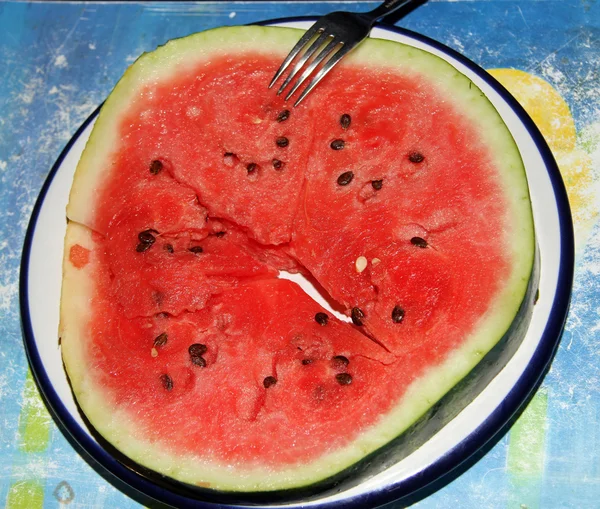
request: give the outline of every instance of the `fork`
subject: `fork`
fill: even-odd
[[[333,12],[318,19],[302,37],[287,56],[274,76],[269,86],[271,88],[288,67],[297,55],[305,48],[304,52],[298,60],[285,80],[278,90],[277,95],[281,94],[314,54],[321,48],[325,46],[322,50],[307,66],[287,94],[284,100],[288,100],[322,62],[328,57],[324,64],[308,84],[294,104],[296,107],[306,96],[341,59],[367,37],[376,21],[415,0],[387,0],[374,10],[364,13],[354,13],[342,11]]]

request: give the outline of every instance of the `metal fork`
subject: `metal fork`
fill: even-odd
[[[296,107],[306,96],[341,59],[367,37],[376,21],[415,0],[388,0],[375,9],[366,13],[355,13],[339,11],[328,14],[318,19],[302,37],[287,56],[273,78],[269,86],[271,88],[302,49],[306,48],[279,89],[277,95],[281,94],[314,54],[324,46],[322,50],[307,66],[286,96],[285,100],[289,99],[321,63],[325,62],[308,84],[294,104]]]

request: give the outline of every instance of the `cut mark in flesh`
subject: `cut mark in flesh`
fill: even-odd
[[[281,279],[287,279],[294,282],[300,286],[305,293],[330,313],[340,320],[351,324],[351,318],[343,313],[344,308],[334,300],[328,294],[316,280],[298,273],[291,273],[284,271],[280,271],[278,277]]]

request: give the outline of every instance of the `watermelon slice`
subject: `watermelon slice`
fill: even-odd
[[[266,492],[309,486],[338,475],[400,436],[474,368],[497,343],[518,341],[525,333],[536,283],[534,229],[525,172],[516,145],[497,112],[478,88],[445,61],[412,47],[370,39],[329,75],[301,106],[292,110],[265,85],[302,32],[284,28],[235,27],[212,30],[176,40],[142,57],[128,70],[104,104],[76,172],[67,212],[60,332],[64,362],[76,399],[92,426],[111,444],[136,463],[186,484],[227,492]],[[347,320],[320,306],[294,282],[280,278],[280,271],[301,274],[315,282]]]

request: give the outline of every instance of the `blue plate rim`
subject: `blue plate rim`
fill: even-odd
[[[318,503],[312,507],[319,508],[332,507],[350,509],[408,500],[413,503],[444,486],[455,477],[453,473],[467,463],[474,455],[504,434],[508,425],[522,410],[543,379],[558,347],[568,312],[573,280],[575,258],[573,225],[565,186],[551,151],[536,125],[522,107],[502,85],[482,68],[458,52],[431,38],[407,29],[385,24],[376,24],[379,28],[399,34],[426,44],[463,64],[496,91],[515,113],[532,138],[544,162],[552,187],[558,211],[560,235],[560,257],[557,287],[550,313],[540,340],[529,363],[506,397],[470,435],[416,475],[371,492],[359,494],[342,501]],[[122,464],[90,437],[72,417],[53,387],[45,370],[35,342],[28,301],[29,265],[34,232],[42,206],[56,174],[73,145],[99,113],[101,104],[79,128],[67,144],[52,167],[42,187],[33,209],[25,237],[20,268],[19,297],[24,345],[31,369],[46,405],[61,427],[89,457],[130,487],[154,499],[181,507],[233,508],[253,506],[222,504],[185,497],[161,487]],[[317,17],[289,17],[261,21],[254,24],[262,25],[314,21]]]

